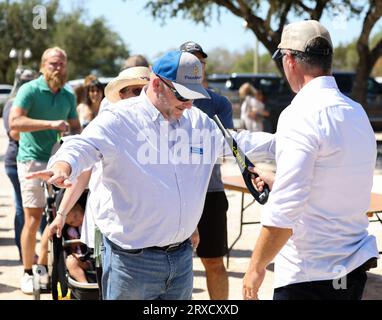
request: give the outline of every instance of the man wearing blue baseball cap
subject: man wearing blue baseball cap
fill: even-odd
[[[97,224],[104,237],[102,289],[104,299],[191,299],[193,284],[192,255],[193,250],[190,238],[197,225],[203,210],[204,199],[211,173],[218,157],[224,154],[224,138],[212,119],[197,108],[192,108],[193,99],[208,98],[208,94],[202,85],[202,66],[197,57],[188,52],[170,51],[153,64],[149,83],[142,91],[140,96],[109,105],[85,128],[82,134],[66,140],[49,162],[47,170],[32,174],[28,178],[41,178],[60,187],[68,187],[83,170],[100,160],[103,168],[99,189],[101,195]]]

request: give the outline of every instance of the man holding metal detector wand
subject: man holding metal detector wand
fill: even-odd
[[[197,57],[188,52],[172,51],[159,58],[153,65],[149,83],[138,97],[124,100],[106,107],[84,130],[82,134],[67,140],[50,160],[47,170],[31,174],[28,178],[41,178],[60,187],[68,187],[84,169],[91,167],[96,162],[101,161],[103,169],[100,184],[100,197],[98,226],[104,237],[102,288],[104,299],[138,299],[142,300],[161,299],[191,299],[193,284],[192,255],[193,249],[189,239],[196,227],[203,211],[204,199],[212,171],[217,159],[225,154],[224,137],[213,120],[197,108],[192,108],[192,100],[210,97],[202,85],[202,66]],[[243,131],[235,136],[240,146],[260,155],[264,145],[267,150],[273,135],[265,134],[253,138],[252,134]]]
[[[292,102],[281,114],[275,136],[276,152],[275,157],[277,168],[271,195],[261,217],[262,227],[243,284],[243,299],[258,299],[258,292],[265,275],[266,266],[275,258],[274,300],[361,300],[367,277],[366,271],[377,266],[378,251],[375,237],[368,234],[367,227],[369,222],[366,213],[369,207],[376,157],[376,143],[374,133],[363,107],[342,94],[331,74],[333,48],[329,33],[318,21],[310,20],[289,24],[284,29],[274,59],[281,59],[286,77],[293,91],[297,93]],[[270,187],[274,180],[262,175],[257,169],[248,169],[259,174],[263,181],[256,179],[259,192],[265,180]]]
[[[254,165],[250,161],[245,155],[243,151],[238,147],[237,143],[233,137],[227,129],[225,129],[217,115],[216,114],[213,118],[223,134],[232,151],[233,154],[236,159],[239,166],[245,183],[248,189],[253,196],[259,204],[264,204],[267,202],[269,194],[269,188],[267,184],[263,181],[261,185],[262,193],[253,186],[252,179],[256,179],[259,175],[253,170],[249,172],[249,168],[253,169]]]

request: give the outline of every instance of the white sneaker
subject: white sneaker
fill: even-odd
[[[48,290],[49,284],[49,276],[47,271],[45,267],[41,265],[34,265],[33,268],[33,274],[37,276],[38,276],[39,282],[39,288],[42,290]]]
[[[21,282],[20,287],[22,292],[26,294],[32,294],[33,292],[33,276],[26,273],[25,272],[22,278],[21,277]]]

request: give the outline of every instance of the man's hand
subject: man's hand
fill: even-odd
[[[64,216],[57,214],[55,218],[49,226],[49,238],[52,240],[54,234],[56,234],[57,238],[60,238],[62,234],[62,230],[64,226],[65,222]]]
[[[191,240],[194,251],[198,246],[200,241],[199,231],[198,233],[198,229],[197,227],[191,236]]]
[[[252,179],[255,185],[257,190],[262,193],[265,183],[268,185],[270,192],[272,189],[275,178],[275,174],[271,171],[263,171],[256,167],[247,167],[250,172],[258,174],[258,178]]]
[[[26,176],[27,179],[41,179],[60,188],[67,188],[72,186],[72,184],[68,179],[70,175],[71,171],[71,167],[69,163],[63,161],[55,162],[51,169],[45,170],[37,171]]]
[[[63,132],[67,132],[69,130],[69,126],[68,122],[67,122],[63,120],[54,120],[56,121],[51,121],[51,127],[53,130],[57,130]]]
[[[265,276],[266,270],[264,269],[259,272],[252,270],[249,268],[246,273],[243,280],[243,287],[242,291],[243,299],[246,300],[258,300],[258,291],[263,281]]]

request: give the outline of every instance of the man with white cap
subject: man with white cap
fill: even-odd
[[[196,227],[200,217],[211,171],[219,153],[213,149],[204,151],[200,133],[194,140],[183,142],[175,139],[194,138],[193,133],[203,129],[219,131],[215,123],[197,108],[192,108],[192,99],[207,98],[208,94],[202,85],[202,65],[195,56],[187,52],[171,51],[159,59],[153,66],[149,84],[138,97],[125,100],[105,107],[101,115],[91,122],[81,135],[65,142],[49,163],[49,169],[30,176],[43,178],[61,187],[67,187],[82,171],[101,159],[102,165],[102,180],[98,190],[102,193],[98,226],[104,236],[105,251],[103,255],[103,298],[108,299],[191,299],[193,284],[192,255],[193,249],[189,239]],[[179,145],[193,163],[182,163],[176,156]],[[154,156],[155,161],[144,157],[146,153]],[[212,160],[205,163],[201,160],[208,155]],[[222,144],[223,138],[220,132],[217,140]]]
[[[269,200],[262,214],[262,227],[243,284],[243,299],[257,299],[259,290],[265,275],[265,267],[275,258],[275,281],[274,300],[310,299],[315,300],[361,299],[367,277],[366,271],[375,266],[378,253],[375,237],[367,233],[368,219],[366,215],[370,202],[370,197],[376,158],[376,143],[374,133],[363,107],[342,94],[331,74],[333,48],[329,33],[318,21],[310,20],[289,24],[284,29],[274,59],[281,59],[286,77],[293,91],[297,94],[291,103],[281,114],[275,136],[277,170]],[[263,180],[271,186],[274,180],[260,174]]]

